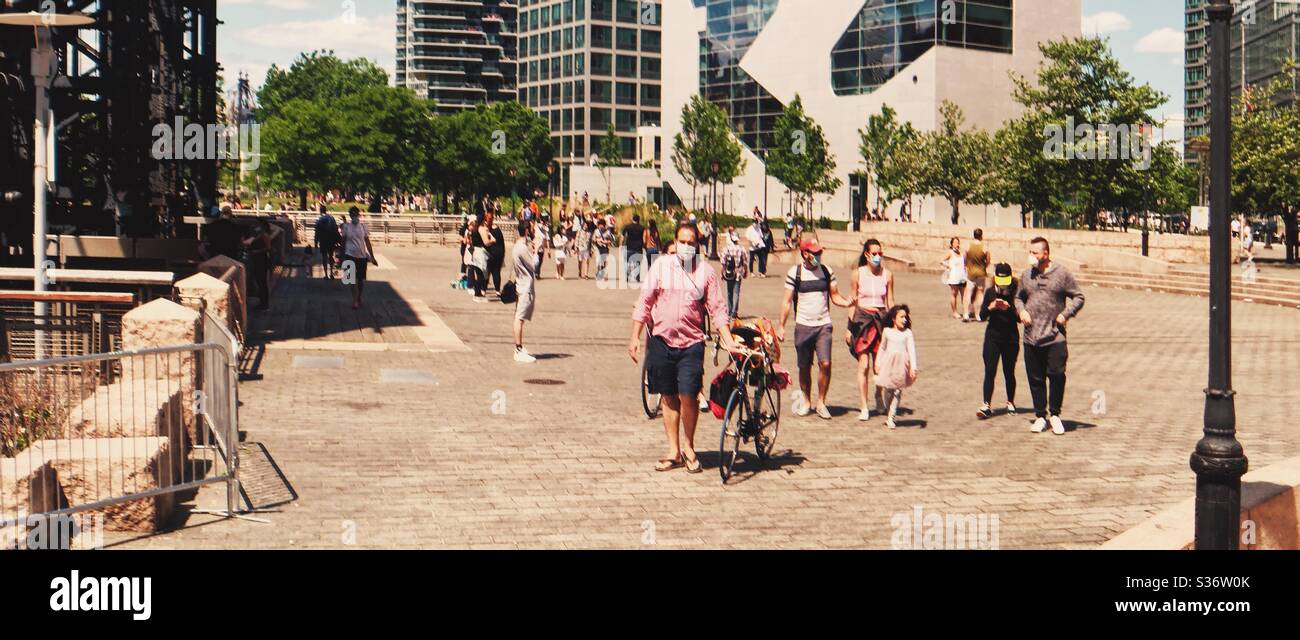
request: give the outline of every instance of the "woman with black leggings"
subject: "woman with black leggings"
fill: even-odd
[[[1002,262],[994,268],[994,286],[986,289],[978,315],[987,322],[983,347],[984,370],[983,387],[983,403],[976,416],[982,420],[992,417],[991,404],[999,361],[1001,361],[1007,396],[1006,413],[1013,415],[1017,412],[1014,402],[1016,388],[1015,367],[1020,351],[1019,323],[1013,302],[1019,285],[1013,276],[1011,265]]]

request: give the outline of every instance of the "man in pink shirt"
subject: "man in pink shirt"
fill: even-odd
[[[638,361],[643,329],[647,323],[651,325],[651,334],[647,343],[646,361],[651,392],[661,394],[661,404],[670,455],[656,464],[656,471],[666,471],[684,466],[693,474],[703,470],[694,450],[694,437],[699,415],[697,397],[703,386],[705,343],[708,337],[704,330],[705,313],[712,318],[727,351],[742,354],[747,351],[734,340],[729,330],[729,318],[717,273],[699,254],[699,231],[692,223],[681,223],[677,228],[675,257],[657,260],[651,268],[632,316],[633,326],[628,352],[634,362]],[[684,443],[679,436],[679,428],[685,435]]]

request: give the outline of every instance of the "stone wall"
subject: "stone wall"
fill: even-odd
[[[993,228],[986,229],[983,243],[995,262],[1008,261],[1018,272],[1027,266],[1029,242],[1040,235],[1050,241],[1053,258],[1072,266],[1138,271],[1153,274],[1164,274],[1171,264],[1209,264],[1209,241],[1207,237],[1170,234],[1151,234],[1149,240],[1150,257],[1141,256],[1141,233],[1133,230],[1129,233],[1039,229]],[[858,252],[867,238],[877,238],[884,244],[886,254],[925,267],[936,266],[953,236],[959,238],[965,248],[972,242],[975,227],[884,222],[865,223],[861,233],[816,230],[827,249]]]

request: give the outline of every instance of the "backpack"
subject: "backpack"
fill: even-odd
[[[800,294],[800,288],[802,280],[802,275],[803,267],[801,262],[797,267],[794,286],[793,305],[793,314],[797,323],[798,315],[797,316]],[[831,305],[831,300],[830,285],[831,273],[829,269],[825,264],[820,265],[823,276],[827,283],[826,295],[828,309]]]
[[[724,256],[722,267],[722,272],[723,280],[728,281],[733,281],[737,279],[738,273],[738,266],[736,258],[734,254]]]

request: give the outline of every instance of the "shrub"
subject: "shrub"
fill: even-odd
[[[62,426],[68,417],[58,401],[55,391],[57,386],[51,378],[59,374],[51,372],[42,380],[38,380],[30,373],[23,374],[21,378],[15,374],[0,374],[0,458],[12,457],[31,446],[34,442],[61,437]]]

